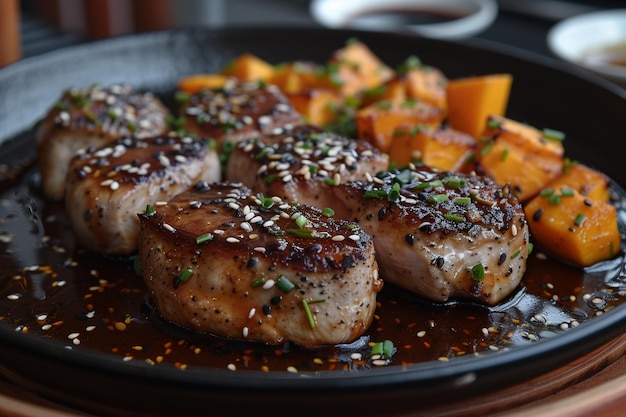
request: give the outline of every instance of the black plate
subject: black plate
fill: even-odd
[[[250,52],[272,63],[293,60],[325,62],[331,52],[355,36],[366,43],[385,62],[395,66],[414,53],[424,62],[441,68],[449,78],[501,72],[513,73],[514,81],[508,117],[538,126],[549,127],[568,132],[566,147],[569,156],[601,169],[621,185],[626,185],[626,177],[620,152],[626,108],[625,93],[600,80],[565,69],[555,62],[478,43],[451,43],[392,34],[306,29],[255,29],[209,30],[195,29],[127,37],[76,47],[21,62],[0,71],[0,142],[4,142],[0,155],[3,160],[19,160],[27,147],[20,141],[32,139],[31,128],[65,88],[100,83],[126,82],[161,94],[171,93],[179,77],[192,73],[217,71],[239,53]],[[375,415],[418,410],[440,400],[447,403],[513,385],[554,369],[585,354],[623,332],[626,325],[626,305],[622,304],[557,336],[494,355],[458,358],[451,363],[433,361],[406,366],[396,365],[359,372],[327,372],[303,375],[280,371],[239,373],[221,369],[195,367],[182,372],[171,366],[152,366],[141,361],[121,362],[118,357],[85,349],[67,350],[62,343],[15,331],[0,320],[0,374],[17,384],[41,394],[104,415],[175,415],[196,414],[309,415],[327,412],[355,415]]]

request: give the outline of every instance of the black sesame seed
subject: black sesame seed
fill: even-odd
[[[593,204],[590,200],[586,199],[584,199],[584,204],[589,207],[592,207],[593,205]]]
[[[174,289],[177,289],[179,286],[181,282],[180,278],[177,275],[175,278],[174,276],[173,285]]]
[[[270,299],[270,303],[273,305],[276,305],[280,303],[281,302],[283,297],[280,295],[278,295]]]
[[[383,220],[386,214],[386,210],[385,208],[381,208],[378,212],[378,220],[381,221]]]
[[[499,266],[503,264],[506,261],[507,257],[506,253],[502,252],[499,257],[498,264]]]
[[[263,314],[267,316],[268,315],[271,313],[271,306],[266,304],[265,303],[262,307],[262,310]]]
[[[258,262],[258,258],[254,257],[251,257],[248,261],[246,266],[247,268],[251,268],[255,266]]]
[[[93,215],[93,213],[92,209],[89,209],[85,211],[84,216],[84,220],[88,222],[92,219]]]
[[[539,221],[542,215],[543,211],[541,208],[534,212],[533,217],[532,217],[535,222]]]
[[[406,234],[405,237],[405,241],[411,246],[415,245],[414,244],[414,236],[411,234]]]
[[[443,257],[439,256],[436,260],[436,264],[438,268],[442,268],[443,266],[445,261]]]
[[[344,269],[346,269],[354,266],[355,262],[353,255],[349,254],[345,254],[343,260],[342,265]]]

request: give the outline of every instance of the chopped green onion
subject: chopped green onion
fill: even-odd
[[[145,211],[145,215],[150,216],[155,214],[155,210],[153,205],[147,203]]]
[[[322,214],[327,217],[331,217],[335,215],[335,211],[331,208],[329,207],[327,207],[322,210]]]
[[[273,150],[271,147],[267,146],[266,147],[256,154],[255,157],[256,160],[260,160],[268,156]]]
[[[516,258],[520,255],[521,251],[522,250],[518,250],[516,251],[511,255],[511,259],[515,259]]]
[[[334,186],[335,184],[335,182],[333,178],[325,178],[324,181],[325,184],[329,186]]]
[[[297,237],[306,238],[311,238],[315,237],[315,231],[311,229],[288,229],[287,232],[292,235]]]
[[[489,119],[487,125],[488,128],[492,129],[499,128],[501,125],[501,121],[496,119]]]
[[[385,197],[387,196],[387,192],[383,190],[367,190],[369,191],[365,191],[364,196],[366,198],[380,198]]]
[[[381,96],[386,93],[387,89],[388,88],[384,85],[382,84],[378,86],[368,89],[363,92],[363,97],[368,98],[372,98],[376,97]]]
[[[174,97],[176,102],[179,103],[183,103],[189,101],[190,97],[191,99],[191,94],[188,93],[184,91],[176,91]]]
[[[306,314],[309,324],[311,329],[314,329],[316,327],[315,320],[309,306],[308,302],[304,299],[302,299],[302,304]]]
[[[465,220],[464,216],[458,214],[446,213],[445,215],[444,213],[444,218],[450,221],[456,222],[459,223],[463,222]]]
[[[270,197],[264,197],[264,195],[260,193],[258,195],[257,193],[257,198],[261,203],[261,208],[265,209],[269,209],[270,208],[275,204],[272,198]]]
[[[555,190],[551,188],[545,188],[540,191],[540,196],[545,198],[548,197],[552,196],[554,194]]]
[[[252,282],[251,286],[254,288],[261,286],[266,282],[266,278],[264,277],[259,277]]]
[[[481,263],[478,263],[471,268],[472,278],[477,281],[483,281],[485,276],[485,272],[484,267]]]
[[[458,197],[454,199],[454,203],[458,205],[465,206],[471,204],[471,198],[469,197]]]
[[[555,141],[563,141],[565,138],[565,133],[561,131],[556,130],[547,128],[544,128],[542,132],[544,138]]]
[[[213,239],[213,235],[210,233],[206,233],[202,235],[196,237],[196,242],[197,244],[201,244],[205,242],[209,241]]]
[[[276,279],[275,286],[284,293],[288,293],[295,288],[295,284],[292,283],[288,278],[283,275],[281,275],[277,281]]]
[[[376,105],[377,107],[384,110],[388,110],[391,109],[392,105],[391,102],[387,101],[378,101]]]
[[[432,180],[434,181],[429,181],[423,182],[417,185],[415,188],[419,190],[423,190],[431,187],[435,187],[442,186],[444,183],[440,180]]]
[[[466,183],[466,180],[462,178],[456,177],[447,177],[445,178],[444,178],[443,182],[447,185],[454,188],[461,188],[465,187]]]
[[[393,355],[394,346],[392,341],[388,340],[383,341],[385,342],[378,342],[373,345],[371,351],[372,356],[377,355],[381,356],[385,359],[390,360]]]
[[[432,195],[427,198],[427,202],[432,203],[440,203],[449,201],[449,198],[447,194],[435,194],[437,195]]]
[[[421,61],[417,56],[411,55],[397,68],[397,74],[402,75],[409,71],[409,70],[418,68],[422,65]]]
[[[509,149],[507,148],[505,148],[502,152],[500,156],[500,161],[503,162],[507,159],[509,153]]]
[[[267,175],[263,180],[265,184],[270,184],[277,180],[279,178],[278,174],[274,173],[274,174]]]
[[[584,214],[580,213],[578,213],[574,221],[574,224],[579,227],[584,223],[587,218]]]
[[[178,277],[181,282],[187,282],[193,274],[193,270],[191,268],[187,268],[182,271],[181,272]]]
[[[528,245],[528,255],[529,255],[533,252],[534,248],[534,244],[531,242],[529,242]]]
[[[554,194],[550,196],[549,195],[548,200],[549,204],[554,205],[559,205],[561,202],[561,196],[557,194]]]
[[[394,183],[388,195],[388,201],[392,202],[397,200],[399,198],[400,194],[400,184],[398,183]]]
[[[300,228],[302,228],[308,223],[308,219],[303,215],[299,215],[295,220],[296,225]]]
[[[480,152],[482,156],[484,156],[488,154],[491,150],[493,146],[493,141],[490,141],[482,148]]]
[[[561,196],[568,197],[574,196],[575,194],[574,190],[572,188],[566,187],[562,187],[561,190]]]
[[[350,223],[345,226],[347,230],[353,231],[359,228],[359,225],[356,223]]]

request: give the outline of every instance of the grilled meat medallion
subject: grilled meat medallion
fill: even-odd
[[[141,139],[130,137],[119,139],[103,147],[82,150],[70,161],[65,206],[70,223],[79,243],[91,250],[107,254],[124,255],[136,252],[139,224],[136,213],[143,211],[148,203],[167,200],[188,189],[201,180],[217,182],[220,178],[220,164],[216,152],[210,149],[206,140],[202,141],[176,136],[172,134]]]
[[[139,253],[144,281],[157,310],[163,318],[184,327],[225,337],[276,344],[289,341],[308,347],[348,342],[360,336],[372,322],[375,306],[376,294],[382,286],[374,256],[374,248],[370,237],[357,225],[327,217],[321,210],[308,206],[286,203],[276,197],[265,197],[254,194],[245,186],[231,183],[201,184],[192,191],[180,194],[166,204],[140,215]]]
[[[151,93],[137,93],[128,85],[113,85],[106,87],[95,85],[85,89],[72,88],[64,92],[55,105],[50,109],[42,123],[37,135],[38,157],[38,164],[41,175],[42,191],[47,198],[55,200],[63,200],[68,163],[77,151],[92,146],[100,147],[111,141],[130,135],[142,138],[158,135],[166,132],[168,127],[166,122],[168,111],[160,101]]]
[[[330,187],[348,181],[365,180],[380,171],[387,169],[389,158],[367,142],[355,139],[351,139],[326,131],[312,125],[299,125],[289,129],[280,129],[279,132],[240,142],[233,151],[228,162],[226,177],[230,180],[242,182],[257,192],[278,196],[285,200],[322,208],[329,207],[337,210],[342,207],[335,204],[335,197]],[[343,213],[336,213],[340,218]]]
[[[241,82],[233,78],[228,80],[222,88],[216,89],[203,89],[187,98],[181,105],[181,116],[185,118],[184,129],[188,132],[214,139],[219,150],[227,141],[235,142],[268,133],[279,127],[300,123],[302,116],[295,111],[290,103],[280,90],[274,85],[257,82]]]
[[[381,276],[387,281],[439,303],[454,298],[467,298],[493,305],[504,299],[516,289],[524,273],[528,254],[529,232],[522,208],[506,187],[501,187],[487,177],[445,172],[435,172],[425,168],[420,169],[381,173],[371,182],[356,182],[334,187],[338,201],[343,201],[352,212],[352,218],[367,232],[373,235]]]

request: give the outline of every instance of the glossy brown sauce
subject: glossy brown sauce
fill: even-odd
[[[332,346],[310,350],[289,344],[274,346],[228,340],[204,334],[193,333],[161,320],[151,307],[141,278],[135,274],[132,259],[106,258],[83,250],[78,246],[70,229],[62,204],[45,201],[40,194],[37,181],[38,174],[33,166],[13,168],[0,148],[0,161],[4,179],[0,180],[0,322],[17,330],[56,340],[73,349],[85,349],[115,354],[122,360],[141,360],[152,364],[169,363],[182,368],[196,366],[242,370],[293,371],[305,372],[326,370],[365,369],[373,367],[370,342],[392,341],[396,349],[391,366],[437,360],[453,361],[455,357],[467,355],[493,355],[500,351],[517,348],[566,331],[612,307],[623,303],[626,295],[626,279],[621,273],[624,261],[622,257],[584,271],[547,258],[538,249],[529,257],[528,268],[521,286],[508,300],[492,308],[462,301],[438,306],[387,284],[379,294],[375,320],[363,337],[349,346]],[[623,219],[624,213],[622,197],[618,205]]]

